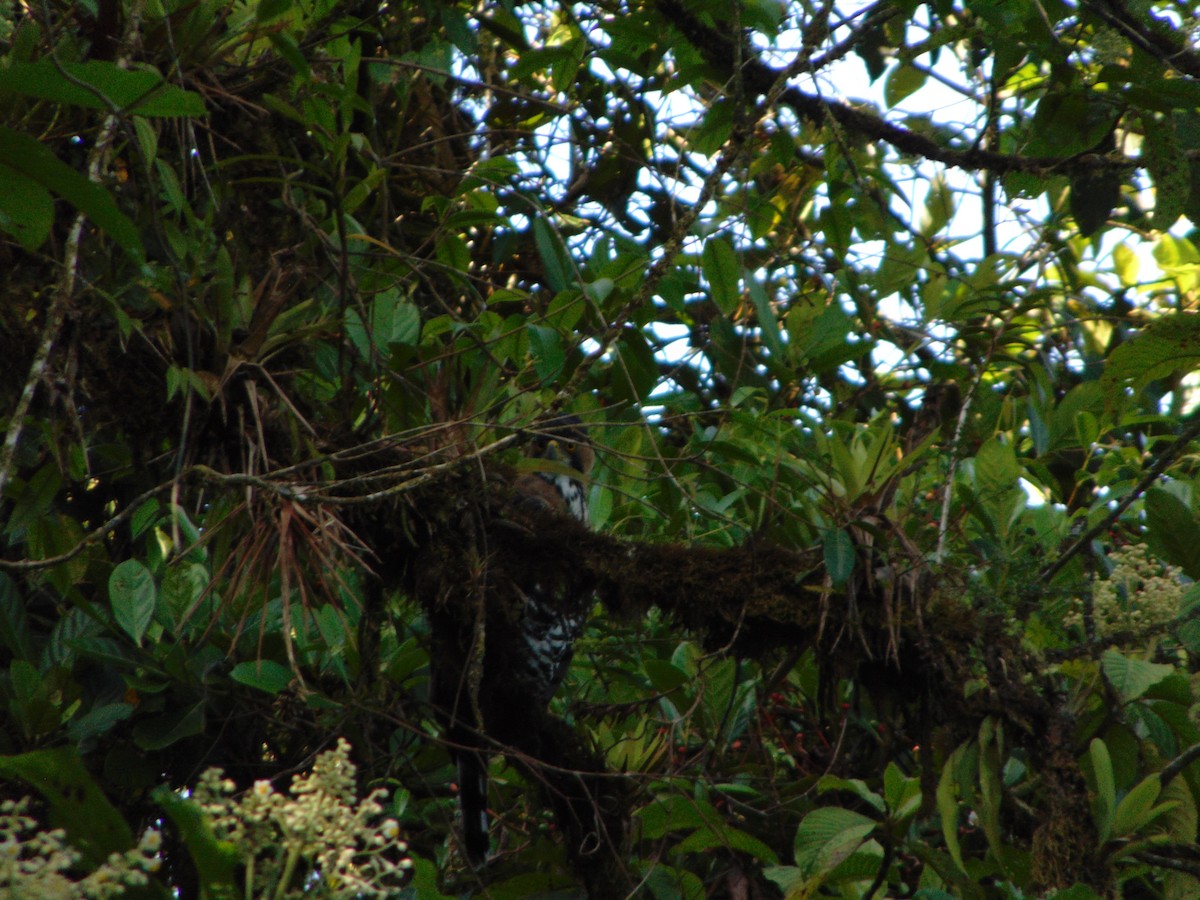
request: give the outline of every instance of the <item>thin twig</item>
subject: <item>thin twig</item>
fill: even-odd
[[[934,559],[939,564],[943,558],[949,527],[954,484],[962,439],[974,397],[982,380],[982,371],[973,381],[970,389],[962,403],[952,439],[949,468],[943,492],[942,507],[939,523],[937,546]]]
[[[0,455],[0,498],[2,498],[12,473],[16,452],[37,387],[46,377],[50,358],[62,328],[76,286],[79,255],[86,215],[79,211],[72,224],[64,247],[62,271],[51,302],[39,342],[17,404],[9,420],[9,426]],[[101,183],[101,169],[119,125],[116,105],[95,86],[80,81],[66,71],[55,54],[50,55],[59,74],[74,85],[84,88],[99,98],[110,111],[88,156],[87,175],[89,182]],[[140,23],[140,4],[136,4],[127,21],[124,45],[128,43]]]
[[[49,361],[70,305],[77,279],[77,266],[86,216],[82,211],[76,215],[65,244],[62,271],[50,305],[40,339],[16,407],[9,419],[9,427],[0,456],[0,497],[2,497],[11,474],[16,452],[37,387],[46,377]],[[100,181],[101,163],[116,132],[117,118],[110,115],[106,119],[99,136],[89,155],[88,179],[96,184]]]
[[[1143,495],[1165,471],[1187,448],[1191,441],[1200,435],[1200,415],[1180,433],[1165,453],[1161,454],[1134,488],[1118,502],[1106,516],[1082,534],[1056,559],[1041,572],[1040,579],[1047,583],[1077,554],[1096,537],[1109,529],[1131,505]]]

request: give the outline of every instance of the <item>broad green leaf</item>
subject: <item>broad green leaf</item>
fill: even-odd
[[[830,872],[857,849],[878,825],[875,821],[853,811],[836,807],[818,808],[804,817],[798,829],[795,839],[795,861],[809,876],[820,876]]]
[[[924,203],[924,209],[920,225],[920,233],[927,238],[932,238],[948,223],[955,213],[955,203],[953,190],[949,184],[944,178],[938,177],[932,183],[927,193]]]
[[[565,355],[561,336],[555,329],[531,324],[527,330],[534,368],[539,378],[545,383],[553,382],[562,371],[565,361]]]
[[[608,298],[615,288],[615,282],[609,278],[598,278],[593,282],[589,283],[584,286],[584,292],[588,298],[599,304],[604,302]]]
[[[1200,365],[1200,315],[1182,312],[1166,314],[1152,319],[1146,327],[1116,348],[1107,359],[1101,382],[1109,409],[1119,407],[1127,386],[1137,393],[1152,381],[1178,371],[1191,371]]]
[[[26,250],[33,251],[40,247],[49,234],[53,219],[53,201],[47,189],[6,165],[0,164],[0,231],[12,234]]]
[[[1159,815],[1166,811],[1167,803],[1156,807],[1154,805],[1161,791],[1161,782],[1157,774],[1151,774],[1135,785],[1118,804],[1113,814],[1111,835],[1115,838],[1127,837],[1132,835]]]
[[[983,444],[977,452],[974,462],[975,481],[982,496],[986,498],[993,498],[1019,488],[1019,481],[1023,473],[1012,445],[996,436]]]
[[[886,801],[878,794],[871,790],[862,779],[848,779],[830,775],[825,775],[817,783],[817,793],[823,794],[833,791],[843,791],[848,792],[869,804],[882,815],[886,813],[887,809]]]
[[[1151,688],[1173,673],[1175,668],[1170,665],[1154,663],[1144,660],[1128,657],[1115,650],[1108,650],[1101,657],[1101,666],[1105,677],[1118,695],[1122,704],[1128,703],[1143,695]]]
[[[105,734],[122,721],[129,719],[133,713],[133,706],[127,702],[105,704],[94,707],[82,715],[70,721],[68,731],[73,741],[80,742]]]
[[[1116,797],[1112,764],[1107,747],[1102,740],[1094,738],[1089,745],[1089,755],[1094,778],[1096,791],[1093,807],[1093,813],[1100,842],[1106,841],[1111,832],[1113,814],[1116,804]]]
[[[130,529],[132,537],[137,538],[158,521],[161,508],[159,501],[152,498],[141,505],[134,513],[130,519]]]
[[[978,769],[979,779],[979,818],[992,851],[999,856],[1003,849],[1003,842],[1000,826],[1000,814],[1003,795],[1001,772],[1002,762],[999,742],[990,740],[987,736],[991,720],[987,719],[980,728]]]
[[[614,369],[612,379],[613,392],[617,398],[638,405],[646,401],[658,381],[659,375],[658,364],[653,352],[641,331],[626,328],[618,341],[614,358]]]
[[[34,651],[26,609],[15,583],[6,573],[0,572],[0,644],[6,648],[11,658],[19,660],[33,660]]]
[[[230,679],[275,695],[286,689],[296,676],[290,668],[272,660],[265,659],[243,662],[235,666],[230,673]]]
[[[769,363],[775,366],[782,366],[787,360],[786,352],[775,311],[761,283],[754,279],[748,278],[748,292],[755,306],[757,322],[765,345],[770,354]]]
[[[958,747],[943,765],[936,793],[936,801],[942,833],[948,851],[953,861],[961,871],[965,869],[959,837],[958,787],[955,776],[964,755],[964,747]]]
[[[740,285],[741,265],[732,246],[724,236],[716,235],[707,239],[701,257],[701,262],[705,278],[708,283],[712,300],[725,316],[732,315],[739,307],[741,298]]]
[[[921,804],[921,788],[919,778],[905,776],[895,762],[889,762],[884,773],[884,795],[890,819],[899,822],[916,813]]]
[[[763,869],[763,876],[777,885],[789,899],[794,896],[793,889],[799,889],[803,884],[805,879],[803,870],[795,866],[771,866]]]
[[[798,347],[798,352],[802,354],[816,372],[823,373],[834,369],[856,352],[862,353],[864,345],[860,344],[856,347],[850,345],[847,338],[853,327],[853,321],[837,300],[827,304],[822,312],[816,318],[807,334],[807,341]]]
[[[364,322],[358,309],[350,308],[346,314],[346,334],[364,359],[372,359],[372,353],[376,352],[386,358],[392,345],[416,345],[420,339],[421,323],[419,309],[394,289],[390,289],[380,293],[371,300],[369,307],[369,324]]]
[[[134,741],[141,749],[151,751],[164,749],[178,741],[201,733],[204,729],[205,715],[205,701],[200,701],[190,706],[152,718],[143,720],[134,725],[133,732]]]
[[[0,126],[0,162],[21,176],[63,198],[85,214],[94,224],[108,233],[126,252],[140,261],[143,251],[140,237],[133,223],[120,211],[111,195],[103,188],[60,161],[50,151],[31,136]]]
[[[1023,150],[1030,155],[1068,156],[1097,148],[1111,132],[1119,111],[1117,104],[1102,92],[1091,90],[1053,90],[1047,92],[1038,103],[1031,125],[1030,141]]]
[[[715,849],[726,849],[743,853],[765,864],[774,865],[778,863],[778,857],[771,848],[759,839],[719,821],[697,830],[680,842],[675,849],[680,853],[690,853],[703,852]]]
[[[1161,488],[1150,488],[1145,497],[1146,522],[1150,537],[1156,549],[1163,553],[1169,562],[1179,567],[1193,580],[1200,579],[1200,554],[1196,553],[1200,545],[1200,525],[1189,507],[1174,494]]]
[[[153,576],[140,560],[130,559],[121,563],[113,569],[108,584],[110,600],[116,622],[136,643],[140,644],[155,611],[157,592]]]
[[[0,91],[9,91],[61,103],[143,116],[190,117],[204,116],[206,111],[201,95],[168,83],[159,72],[146,69],[125,69],[110,61],[58,62],[48,57],[31,63],[14,63],[0,70]]]
[[[694,873],[681,868],[666,865],[660,860],[642,862],[639,895],[664,900],[702,900],[707,896],[704,884]],[[533,892],[525,890],[493,895],[499,898],[509,898],[515,900],[519,898],[540,896],[550,898],[567,897],[572,895],[570,890],[562,890],[560,885],[556,885],[560,890],[553,892]],[[505,882],[506,889],[510,883]],[[493,886],[489,885],[489,893]]]
[[[828,529],[823,532],[823,547],[824,561],[833,586],[840,586],[846,582],[854,570],[856,559],[853,542],[848,533],[843,529]]]
[[[232,843],[218,840],[213,833],[211,826],[197,804],[180,796],[177,792],[164,785],[154,790],[152,798],[162,808],[180,836],[194,865],[204,890],[214,897],[216,890],[233,888],[237,865],[242,861]]]
[[[1082,172],[1071,177],[1069,193],[1069,206],[1071,214],[1084,237],[1089,237],[1098,231],[1107,221],[1120,199],[1120,191],[1122,180],[1118,174],[1105,170]]]
[[[256,19],[260,22],[267,22],[279,17],[289,11],[292,6],[292,0],[262,0],[257,5],[255,12]]]
[[[1124,242],[1114,247],[1113,252],[1114,268],[1121,282],[1122,286],[1129,287],[1137,284],[1140,261],[1137,253]]]
[[[895,106],[924,86],[928,76],[924,71],[911,65],[902,63],[894,68],[889,72],[885,82],[884,93],[885,104],[889,109]]]
[[[664,695],[668,695],[690,681],[690,676],[666,660],[652,659],[647,659],[644,664],[645,672],[655,690]]]
[[[1183,844],[1195,842],[1200,821],[1200,811],[1197,807],[1197,802],[1188,784],[1188,779],[1176,777],[1167,783],[1160,796],[1164,803],[1173,805],[1161,824],[1173,841]]]
[[[133,846],[133,838],[129,827],[119,812],[105,797],[73,748],[60,747],[55,749],[39,750],[16,756],[0,757],[0,776],[22,779],[39,792],[49,806],[51,826],[65,829],[68,840],[90,866],[97,866],[111,854],[123,852]]]
[[[678,795],[671,795],[654,800],[635,813],[642,823],[641,833],[644,839],[653,840],[661,837],[668,833],[696,829],[721,820],[721,816],[706,802]]]
[[[1156,230],[1166,231],[1174,225],[1186,208],[1191,185],[1191,169],[1177,134],[1173,118],[1169,116],[1160,119],[1152,113],[1143,112],[1141,117],[1144,133],[1144,150],[1147,168],[1155,187],[1155,202],[1151,224]]]
[[[574,268],[558,233],[541,217],[535,219],[532,226],[536,245],[542,260],[548,288],[555,293],[565,290],[576,282]]]
[[[173,635],[178,636],[187,616],[193,613],[196,606],[210,586],[211,576],[207,566],[200,563],[177,561],[168,567],[162,579],[157,613],[160,621]],[[203,616],[199,616],[201,627],[204,627]]]

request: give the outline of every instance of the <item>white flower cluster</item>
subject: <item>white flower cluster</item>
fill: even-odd
[[[152,828],[145,831],[137,847],[120,854],[113,854],[102,864],[86,876],[75,878],[73,870],[81,859],[79,852],[69,845],[62,829],[42,830],[37,820],[27,814],[31,798],[26,797],[16,801],[7,800],[0,804],[0,897],[27,897],[42,900],[71,900],[115,897],[124,893],[127,887],[145,885],[148,881],[147,873],[158,871],[162,863],[158,854],[162,841],[161,834]]]
[[[349,758],[350,744],[340,738],[336,748],[318,756],[309,775],[294,776],[289,797],[276,791],[269,781],[259,781],[241,796],[219,768],[203,772],[193,794],[212,824],[217,838],[233,843],[246,863],[246,896],[356,898],[394,896],[413,864],[394,818],[371,824],[383,813],[386,791],[378,789],[359,802],[355,786],[356,768]]]
[[[1093,588],[1093,615],[1097,637],[1124,631],[1137,631],[1152,625],[1166,622],[1178,615],[1187,587],[1182,580],[1180,570],[1152,556],[1146,544],[1134,544],[1113,550],[1109,557],[1114,566],[1108,580],[1094,582]],[[1065,621],[1068,626],[1082,624],[1082,600],[1076,600]]]

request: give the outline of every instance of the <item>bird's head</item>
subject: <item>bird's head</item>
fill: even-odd
[[[584,483],[588,479],[595,462],[595,455],[582,421],[574,415],[563,415],[548,422],[537,431],[531,455],[568,468],[580,474]]]

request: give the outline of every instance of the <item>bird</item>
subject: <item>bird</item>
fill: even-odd
[[[570,561],[535,559],[487,574],[482,621],[462,622],[465,603],[458,606],[458,615],[444,609],[431,620],[435,652],[431,657],[434,701],[445,721],[447,742],[456,766],[464,855],[476,869],[486,863],[490,854],[488,803],[488,760],[495,745],[515,747],[537,759],[555,756],[553,728],[547,726],[547,709],[569,668],[575,643],[585,626],[592,600],[591,590],[574,574],[565,574]],[[535,431],[527,453],[534,468],[512,481],[512,509],[534,519],[567,518],[586,527],[588,518],[587,491],[596,456],[582,422],[572,414],[556,417]],[[499,530],[489,546],[502,542],[505,533]]]

